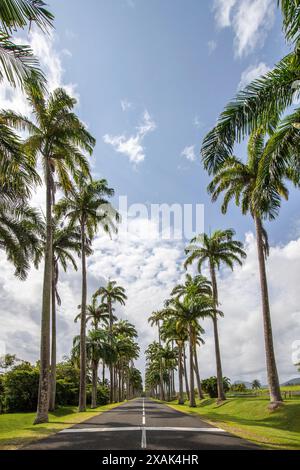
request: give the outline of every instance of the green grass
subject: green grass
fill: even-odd
[[[78,412],[76,407],[60,407],[54,412],[49,413],[49,423],[34,425],[33,424],[35,413],[16,413],[0,414],[0,450],[14,450],[28,444],[33,441],[44,438],[61,430],[72,426],[105,411],[109,410],[119,405],[118,403],[103,406],[93,409],[89,409],[85,412],[79,413]]]
[[[220,427],[231,433],[249,440],[259,445],[274,449],[300,449],[300,402],[296,399],[288,399],[281,408],[272,412],[268,408],[268,398],[256,397],[258,398],[230,398],[218,406],[215,399],[205,399],[197,403],[197,408],[190,408],[188,404],[182,405],[177,405],[175,401],[166,404],[182,412],[196,414],[205,420]]]

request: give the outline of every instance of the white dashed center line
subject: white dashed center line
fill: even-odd
[[[141,443],[141,447],[142,449],[146,449],[147,444],[146,437],[146,430],[145,426],[146,422],[145,409],[145,401],[143,397],[142,414],[142,432]]]

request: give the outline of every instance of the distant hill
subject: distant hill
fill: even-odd
[[[296,378],[294,378],[289,380],[286,382],[280,385],[284,386],[295,385],[300,385],[300,377]]]

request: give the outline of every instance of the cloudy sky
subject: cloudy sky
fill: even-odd
[[[78,100],[77,112],[98,140],[91,166],[95,177],[106,177],[116,191],[114,202],[118,208],[119,196],[127,196],[129,204],[192,204],[203,204],[205,212],[205,230],[234,227],[240,240],[244,241],[248,255],[247,261],[232,273],[225,270],[219,274],[220,305],[225,315],[220,321],[220,336],[224,374],[234,380],[266,380],[259,284],[252,219],[241,216],[237,208],[232,207],[226,216],[220,215],[219,204],[212,205],[206,192],[208,178],[201,166],[199,152],[202,138],[213,125],[224,104],[243,86],[272,67],[288,51],[281,32],[281,19],[274,0],[129,0],[89,0],[85,8],[80,0],[48,0],[56,16],[55,31],[49,38],[35,32],[25,37],[23,33],[18,40],[29,40],[49,78],[49,89],[64,85]],[[119,236],[112,240],[100,233],[95,242],[95,252],[88,262],[89,295],[109,278],[114,278],[127,289],[128,299],[126,307],[118,313],[138,326],[142,353],[155,334],[147,324],[147,317],[152,311],[160,308],[173,286],[183,278],[183,251],[187,240],[178,238],[170,241],[157,236],[157,224],[143,213],[129,219],[129,234],[122,226]],[[293,360],[300,343],[299,321],[300,289],[300,217],[297,191],[291,190],[290,201],[283,204],[279,219],[267,226],[272,247],[268,265],[274,333],[280,377],[282,381],[298,375]],[[41,301],[41,271],[32,270],[26,282],[20,282],[14,278],[12,269],[1,252],[0,289],[0,339],[5,343],[7,351],[31,361],[38,360]],[[58,352],[60,357],[69,353],[73,336],[79,329],[73,322],[80,299],[80,273],[70,271],[62,276],[59,285],[62,303],[58,313]],[[203,377],[215,374],[212,329],[208,320],[204,325],[206,332],[206,343],[199,352],[199,360]],[[1,107],[10,107],[26,113],[30,111],[21,93],[1,84],[0,91]],[[40,187],[33,196],[33,203],[42,209],[44,204],[44,190]],[[240,145],[236,151],[243,159],[246,146]],[[144,367],[143,354],[137,365]]]

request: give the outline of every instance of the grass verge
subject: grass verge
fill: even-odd
[[[94,409],[89,409],[85,412],[79,413],[77,407],[60,407],[54,412],[49,413],[49,423],[33,425],[35,413],[9,413],[0,415],[0,450],[13,450],[18,449],[34,441],[44,438],[61,430],[67,428],[91,418],[100,413],[111,409],[121,404],[119,402],[98,407]]]
[[[260,398],[230,398],[218,405],[214,399],[205,399],[197,402],[197,408],[190,408],[187,404],[178,406],[177,401],[167,403],[167,405],[177,410],[187,413],[195,414],[207,421],[233,434],[246,439],[262,446],[273,449],[281,449],[300,450],[300,404],[299,400],[290,399],[278,410],[271,412],[268,409],[268,399]]]

